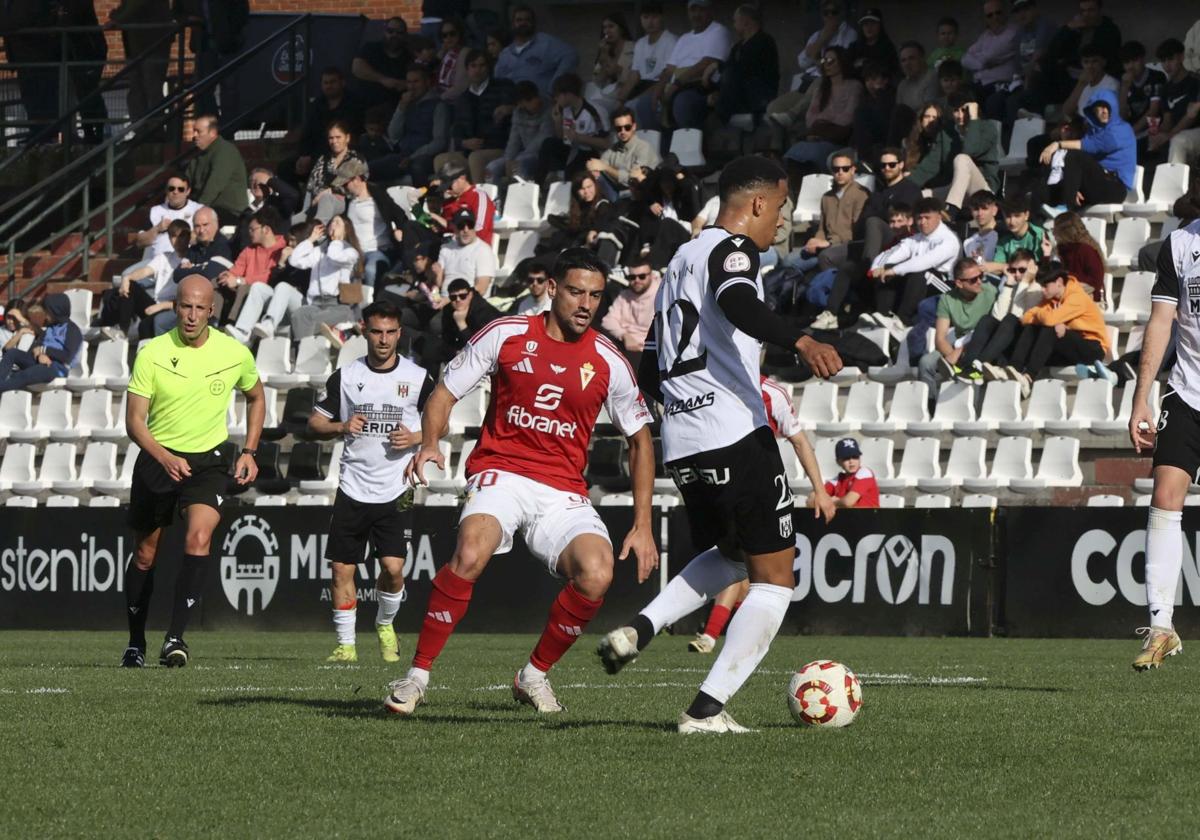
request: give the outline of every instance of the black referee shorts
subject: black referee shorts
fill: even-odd
[[[665,464],[680,491],[686,508],[694,551],[698,553],[732,537],[733,545],[752,556],[794,548],[793,517],[794,502],[782,460],[769,427],[761,427],[730,446],[695,454]]]
[[[385,503],[369,503],[356,501],[339,489],[334,502],[324,559],[337,563],[358,564],[365,559],[368,539],[379,557],[406,557],[408,513],[398,508],[399,498]]]
[[[223,447],[198,453],[185,453],[167,450],[187,460],[192,475],[178,482],[172,480],[163,467],[145,451],[140,452],[134,466],[127,523],[136,533],[148,533],[170,525],[183,509],[193,504],[203,504],[218,510],[223,499],[228,493],[228,487],[231,449]]]
[[[1193,483],[1197,483],[1200,478],[1200,412],[1190,406],[1174,391],[1162,399],[1153,456],[1153,466],[1172,466],[1183,470],[1190,476]]]

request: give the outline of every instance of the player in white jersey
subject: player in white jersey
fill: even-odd
[[[1182,564],[1182,510],[1190,484],[1200,482],[1200,220],[1171,233],[1159,252],[1156,281],[1151,293],[1152,309],[1144,337],[1129,427],[1130,438],[1137,452],[1153,449],[1153,487],[1146,538],[1146,592],[1151,624],[1136,631],[1146,636],[1141,650],[1132,665],[1138,672],[1159,667],[1165,658],[1182,651],[1182,643],[1173,626],[1173,611]],[[1163,398],[1156,426],[1147,398],[1169,342],[1174,321],[1178,328],[1177,359],[1169,378],[1167,395]]]
[[[403,577],[406,521],[397,504],[410,487],[404,472],[421,440],[420,413],[435,385],[427,371],[396,353],[401,331],[399,309],[391,302],[377,301],[363,310],[363,330],[368,342],[368,353],[331,374],[308,422],[308,432],[321,439],[343,438],[338,492],[334,503],[325,557],[331,562],[333,578],[331,590],[337,646],[327,662],[356,662],[356,566],[364,561],[368,539],[378,556],[381,569],[376,584],[377,604],[376,629],[384,662],[400,661],[393,621],[404,598]]]
[[[701,551],[720,544],[724,557],[745,556],[751,585],[747,597],[729,627],[725,646],[691,706],[679,718],[680,733],[744,731],[723,708],[765,655],[791,600],[793,551],[793,499],[783,464],[769,427],[759,383],[761,341],[794,349],[817,376],[828,377],[842,368],[837,352],[790,325],[764,304],[758,254],[772,245],[787,198],[787,176],[773,161],[749,155],[727,164],[719,180],[720,205],[715,224],[681,247],[669,265],[658,293],[653,334],[648,336],[639,379],[649,394],[659,382],[664,406],[662,432],[665,465],[680,490],[686,506],[694,549]],[[612,651],[607,658],[637,655],[632,651]]]

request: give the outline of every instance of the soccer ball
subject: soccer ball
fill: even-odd
[[[812,726],[838,728],[847,726],[855,720],[863,704],[861,685],[856,675],[843,664],[829,660],[816,660],[805,665],[791,677],[787,698],[790,711],[797,723]]]

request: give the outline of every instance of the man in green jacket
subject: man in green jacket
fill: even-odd
[[[247,170],[240,152],[234,143],[219,136],[218,118],[213,115],[203,115],[195,119],[193,141],[201,153],[188,164],[187,174],[192,187],[192,199],[217,211],[220,226],[237,225],[240,214],[247,206]]]
[[[919,186],[950,183],[944,199],[953,218],[963,206],[966,197],[982,189],[998,192],[1000,184],[999,174],[1000,136],[998,127],[993,121],[979,119],[979,106],[972,96],[960,93],[950,98],[950,112],[953,116],[955,129],[942,129],[930,149],[913,170],[909,178]]]

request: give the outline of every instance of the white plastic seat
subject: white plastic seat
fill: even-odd
[[[1099,434],[1124,434],[1127,430],[1132,411],[1133,399],[1136,388],[1136,381],[1130,381],[1125,384],[1116,417],[1108,421],[1097,421],[1092,423],[1092,432]],[[1151,385],[1148,401],[1153,415],[1157,416],[1159,402],[1160,386],[1159,381],[1154,381]]]
[[[1024,493],[1036,492],[1051,487],[1076,487],[1081,485],[1083,480],[1079,462],[1080,442],[1078,438],[1055,436],[1045,439],[1036,475],[1031,479],[1011,479],[1008,486],[1014,491]]]
[[[78,481],[83,489],[89,489],[98,481],[111,481],[117,479],[117,444],[110,442],[104,442],[94,441],[87,444],[79,470]]]
[[[70,320],[74,322],[82,332],[87,331],[90,325],[91,314],[93,299],[93,292],[85,288],[69,288],[64,291],[70,302]]]
[[[1177,217],[1172,215],[1166,217],[1162,224],[1157,238],[1164,240],[1172,233],[1181,226],[1181,220]]]
[[[946,469],[940,477],[930,477],[917,479],[917,489],[924,493],[939,493],[962,485],[963,481],[969,478],[983,478],[986,474],[986,454],[987,440],[982,437],[958,437],[953,440]]]
[[[101,366],[111,366],[112,360],[108,357],[113,351],[105,347],[112,342],[105,341],[99,342],[96,346],[96,357],[95,362],[89,365],[87,360],[88,348],[86,341],[80,350],[80,357],[65,381],[64,385],[68,390],[79,392],[94,388],[105,387],[106,374],[101,371]],[[125,345],[127,351],[128,345],[126,340]]]
[[[777,438],[776,442],[790,487],[795,491],[805,491],[811,488],[811,484],[804,472],[793,447],[787,439]]]
[[[632,507],[634,502],[632,494],[626,493],[607,493],[599,497],[598,506],[611,507]]]
[[[1013,124],[1008,150],[1000,162],[1002,168],[1024,168],[1027,158],[1027,148],[1029,140],[1045,133],[1046,121],[1039,117],[1029,117],[1016,120]]]
[[[283,507],[287,506],[287,497],[284,495],[269,495],[266,494],[257,496],[254,500],[254,507]]]
[[[901,461],[897,474],[893,477],[877,478],[877,482],[881,490],[893,490],[916,487],[919,479],[940,479],[940,442],[937,438],[927,437],[910,437],[907,441],[901,457]]]
[[[1088,232],[1100,247],[1101,251],[1101,255],[1107,262],[1107,232],[1108,224],[1107,220],[1099,217],[1091,216],[1083,216],[1082,221]]]
[[[294,504],[297,506],[331,506],[333,502],[332,496],[320,494],[303,494],[297,497]]]
[[[344,442],[338,439],[331,448],[329,465],[324,479],[311,479],[299,481],[299,489],[306,494],[325,495],[335,493],[339,485],[340,473],[340,463],[344,447]]]
[[[1136,165],[1135,170],[1134,186],[1128,191],[1124,202],[1118,203],[1097,204],[1084,207],[1080,211],[1082,216],[1097,216],[1102,217],[1109,221],[1114,221],[1118,216],[1122,215],[1124,206],[1138,204],[1144,201],[1143,187],[1144,183],[1144,166]]]
[[[494,229],[498,231],[512,231],[518,229],[522,222],[529,223],[536,223],[539,219],[538,205],[540,189],[539,184],[529,182],[525,183],[515,183],[509,186],[505,199],[503,213],[501,217],[495,220]]]
[[[94,492],[116,496],[130,490],[134,468],[140,449],[136,444],[130,443],[125,449],[120,472],[114,480],[105,480],[97,479],[92,482],[92,488]]]
[[[816,429],[825,422],[835,423],[838,419],[837,403],[838,387],[835,383],[824,381],[811,381],[804,386],[796,412],[797,419],[801,429],[808,431]]]
[[[962,498],[961,507],[966,508],[985,508],[996,509],[998,502],[998,498],[992,495],[974,493],[976,494],[965,494]]]
[[[453,459],[447,454],[447,473],[445,477],[426,475],[429,490],[433,492],[448,492],[456,494],[462,492],[466,485],[466,462],[478,442],[474,440],[466,440]]]
[[[4,450],[3,457],[0,461],[0,491],[11,490],[15,483],[33,482],[36,476],[35,465],[36,447],[32,444],[24,443],[8,444]]]
[[[239,440],[244,438],[247,432],[246,413],[246,406],[245,399],[239,394],[235,394],[228,404],[226,419],[227,428],[229,436]]]
[[[1175,201],[1187,191],[1189,180],[1190,170],[1187,164],[1177,163],[1163,163],[1156,167],[1150,193],[1145,202],[1124,205],[1123,211],[1125,215],[1142,216],[1152,216],[1169,212]]]
[[[699,129],[675,129],[671,137],[669,151],[677,156],[680,164],[685,167],[702,167],[707,163],[702,150],[703,132]]]
[[[116,508],[120,507],[121,503],[120,499],[114,496],[91,496],[88,500],[87,506],[93,508]]]
[[[1118,221],[1112,247],[1106,260],[1108,269],[1121,268],[1128,268],[1136,264],[1138,252],[1151,238],[1151,230],[1149,221],[1144,218],[1122,218]]]
[[[502,263],[497,270],[497,280],[509,277],[520,262],[526,258],[534,256],[539,240],[539,235],[536,230],[519,230],[508,238]]]
[[[859,440],[862,456],[860,460],[862,466],[866,466],[874,472],[877,479],[892,479],[895,474],[894,463],[894,442],[888,438],[866,437]],[[832,474],[836,475],[836,471]]]
[[[549,217],[553,215],[565,215],[569,212],[571,195],[571,183],[567,181],[558,181],[550,184],[547,189],[546,196],[540,219],[541,224],[548,224]]]
[[[1105,319],[1107,323],[1116,325],[1143,324],[1148,321],[1151,309],[1151,292],[1156,276],[1154,272],[1134,271],[1124,275],[1119,301],[1114,311],[1106,314]]]
[[[969,493],[980,493],[1006,487],[1013,479],[1028,479],[1033,475],[1032,464],[1032,439],[1022,436],[1001,437],[992,456],[990,470],[986,478],[963,478],[962,488]]]
[[[38,508],[38,500],[33,496],[10,496],[5,502],[5,507],[20,508]]]
[[[1125,506],[1125,501],[1123,497],[1115,494],[1100,494],[1088,497],[1086,507],[1121,507]]]
[[[330,351],[331,346],[328,339],[323,336],[304,336],[299,343],[296,360],[290,371],[286,373],[276,373],[271,378],[272,387],[284,388],[324,382],[331,372]]]
[[[836,439],[820,437],[814,442],[814,450],[821,476],[825,480],[829,480],[837,476],[840,470],[836,458]],[[807,477],[803,476],[803,472],[796,461],[798,474],[802,476],[801,480],[807,486]],[[887,463],[890,470],[890,455]],[[787,449],[792,450],[790,443]],[[796,457],[793,449],[792,457]]]
[[[858,381],[850,386],[843,413],[840,421],[821,423],[821,433],[844,435],[860,430],[864,423],[882,423],[885,419],[883,400],[884,386],[880,382],[868,381]]]
[[[949,496],[935,493],[917,495],[912,506],[915,508],[951,508],[951,500]]]
[[[980,434],[997,429],[1001,421],[1019,421],[1021,417],[1019,383],[1012,381],[993,381],[985,385],[982,405],[977,419],[970,421],[957,421],[954,425],[954,433],[959,434]]]
[[[815,222],[820,218],[820,208],[821,198],[832,186],[832,177],[825,174],[817,173],[804,176],[802,180],[792,217],[793,224],[802,225]]]
[[[892,384],[913,379],[915,375],[915,369],[911,362],[907,342],[907,334],[911,328],[906,328],[903,336],[899,341],[896,362],[881,366],[872,366],[868,368],[867,375],[869,379],[887,384]]]
[[[99,383],[94,387],[103,387],[113,390],[124,390],[128,385],[130,376],[129,357],[129,343],[127,339],[102,341],[98,345],[91,373],[92,378]]]
[[[467,428],[477,428],[482,426],[488,402],[488,392],[481,386],[475,388],[455,403],[451,410],[448,425],[449,435],[462,435]]]
[[[998,430],[1005,435],[1028,434],[1040,429],[1046,422],[1066,420],[1067,414],[1065,383],[1055,379],[1041,379],[1034,382],[1027,405],[1024,420],[999,421]]]
[[[48,496],[45,501],[45,507],[55,507],[59,508],[64,507],[80,507],[80,501],[78,497],[66,495],[57,494]]]
[[[1075,399],[1069,417],[1064,421],[1046,421],[1045,430],[1051,434],[1066,435],[1090,429],[1095,422],[1111,422],[1113,417],[1112,398],[1113,387],[1111,381],[1098,379],[1080,381],[1075,392]]]
[[[31,427],[26,429],[9,429],[9,440],[27,442],[47,439],[54,431],[66,439],[78,439],[72,432],[73,424],[71,412],[72,396],[70,392],[64,390],[44,391],[39,397],[35,419]]]
[[[113,393],[105,388],[96,388],[84,392],[80,398],[77,416],[73,428],[67,432],[51,432],[51,440],[77,440],[91,437],[94,431],[112,429],[114,425],[112,411]]]
[[[957,422],[970,422],[975,420],[975,388],[971,384],[955,381],[943,383],[939,389],[933,419],[913,422],[908,424],[907,431],[912,434],[921,435],[934,434],[952,429]]]
[[[459,503],[459,499],[456,495],[448,493],[427,493],[422,500],[422,505],[430,507],[457,507]]]
[[[25,390],[10,390],[0,394],[0,441],[10,438],[13,432],[27,432],[33,430],[32,394]]]
[[[348,338],[338,352],[335,369],[339,369],[349,363],[367,354],[368,350],[368,344],[366,338],[360,335],[355,335]]]
[[[33,495],[50,489],[58,483],[76,482],[77,478],[75,460],[77,452],[74,443],[51,443],[46,446],[37,476],[28,480],[13,482],[11,488],[14,493],[25,495]]]
[[[112,419],[111,426],[104,428],[96,427],[91,430],[91,440],[124,441],[127,437],[125,419],[128,396],[127,391],[120,391],[121,397],[120,402],[113,406],[110,415]]]
[[[1137,507],[1149,507],[1152,498],[1152,494],[1147,493],[1134,498],[1133,505]],[[1185,499],[1185,507],[1187,504],[1187,499]]]
[[[881,422],[862,422],[862,432],[873,435],[888,434],[907,428],[911,423],[929,421],[928,404],[928,386],[923,382],[912,380],[898,383],[895,387],[888,413],[887,419]]]
[[[880,503],[879,505],[881,509],[900,509],[905,508],[905,500],[903,496],[889,493],[882,493],[880,496]]]
[[[256,352],[255,363],[261,379],[265,383],[277,388],[275,378],[286,377],[291,373],[292,367],[290,359],[290,341],[284,337],[273,336],[261,339]]]

